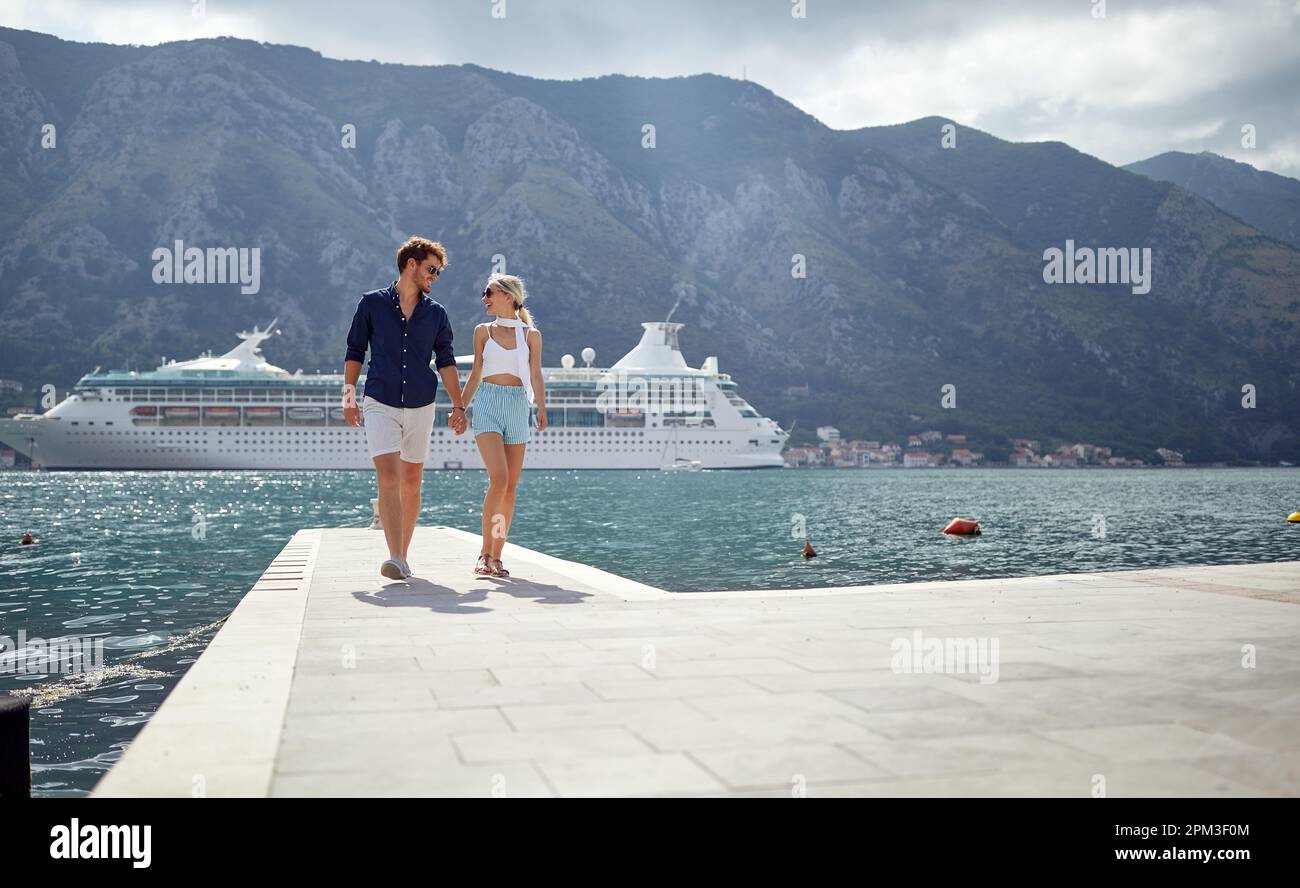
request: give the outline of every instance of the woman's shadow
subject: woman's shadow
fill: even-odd
[[[518,599],[534,599],[540,604],[577,604],[592,594],[555,585],[514,578],[481,577],[484,582],[491,582],[491,586],[474,588],[462,593],[450,587],[416,577],[411,577],[404,580],[387,583],[377,592],[356,591],[352,596],[359,602],[378,607],[419,607],[442,613],[465,615],[490,612],[493,608],[480,606],[476,603],[486,601],[489,593],[503,591]]]

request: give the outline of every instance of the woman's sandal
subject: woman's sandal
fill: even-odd
[[[474,568],[475,575],[492,576],[496,575],[492,562],[491,556],[485,553],[481,553],[477,562]]]
[[[498,558],[493,558],[494,566],[494,576],[501,577],[509,577],[510,575],[509,571],[505,569],[500,559]]]

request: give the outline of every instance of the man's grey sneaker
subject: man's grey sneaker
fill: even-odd
[[[396,580],[400,580],[405,578],[400,562],[396,559],[389,558],[381,564],[380,572],[384,577]]]
[[[404,578],[410,578],[413,574],[408,562],[404,559],[397,559],[404,573]]]

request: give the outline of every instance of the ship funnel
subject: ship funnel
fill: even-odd
[[[640,342],[609,369],[615,370],[678,371],[690,369],[679,347],[677,333],[685,324],[670,322],[643,322],[644,333]]]

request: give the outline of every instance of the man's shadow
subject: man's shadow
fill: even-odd
[[[541,604],[579,604],[591,594],[528,580],[510,578],[480,577],[484,581],[495,581],[489,588],[473,588],[464,593],[422,578],[411,577],[405,580],[387,583],[377,592],[358,591],[351,594],[358,601],[372,606],[387,607],[423,607],[435,612],[463,615],[491,612],[492,608],[476,606],[476,602],[484,602],[491,591],[504,591],[516,598],[534,598]]]
[[[563,588],[557,585],[541,583],[512,576],[508,578],[484,577],[485,580],[493,581],[496,588],[520,599],[533,598],[540,604],[575,604],[593,596],[589,593]]]

